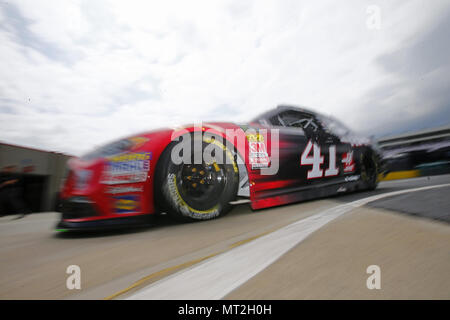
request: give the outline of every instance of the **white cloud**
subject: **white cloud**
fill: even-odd
[[[367,125],[383,121],[384,114],[370,108],[369,96],[379,89],[406,83],[405,78],[380,68],[379,58],[413,42],[433,24],[449,6],[447,1],[434,1],[431,8],[425,0],[407,1],[362,1],[352,0],[341,2],[330,0],[303,2],[287,1],[84,1],[20,0],[13,4],[1,3],[0,20],[5,27],[0,28],[0,131],[2,141],[79,154],[99,144],[127,134],[157,127],[199,120],[232,120],[242,122],[280,103],[290,103],[310,106],[320,111],[338,116],[352,127],[371,133],[378,128]],[[415,81],[412,86],[401,86],[398,92],[384,97],[382,107],[393,114],[408,114],[404,117],[412,121],[423,114],[423,109],[409,108],[422,88]],[[379,5],[382,15],[381,31],[371,31],[366,28],[366,9],[369,4]]]

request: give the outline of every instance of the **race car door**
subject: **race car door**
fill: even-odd
[[[306,137],[306,143],[303,141],[299,141],[299,159],[298,163],[302,168],[300,177],[310,185],[317,186],[324,184],[340,183],[340,160],[342,156],[341,140],[332,132],[323,127],[322,122],[313,114],[305,111],[289,110],[282,113],[278,117],[284,127],[288,128],[301,129]]]
[[[269,176],[260,176],[255,187],[252,202],[252,207],[256,208],[308,199],[332,192],[329,187],[324,194],[321,187],[333,186],[343,180],[338,178],[341,172],[338,159],[342,158],[339,138],[324,129],[314,114],[296,110],[283,110],[267,119],[273,130],[279,130],[278,154],[279,168],[276,174]],[[270,145],[274,141],[268,141]]]

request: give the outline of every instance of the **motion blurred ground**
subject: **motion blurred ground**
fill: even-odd
[[[162,278],[179,269],[173,267],[225,250],[232,250],[233,246],[262,233],[271,231],[340,204],[381,193],[450,182],[450,175],[412,179],[384,182],[374,192],[362,192],[252,212],[247,205],[238,206],[225,218],[199,223],[177,224],[164,217],[153,227],[122,231],[70,234],[57,234],[52,230],[58,219],[58,213],[35,214],[15,221],[12,216],[0,218],[0,299],[103,299],[150,274],[159,274],[146,281],[145,285]],[[366,207],[354,210],[320,229],[254,278],[227,296],[233,299],[242,299],[377,298],[450,298],[450,252],[448,248],[450,241],[450,226],[448,222],[448,187],[427,192],[418,192],[377,201]],[[367,290],[366,285],[366,267],[373,264],[380,265],[382,274],[382,290]],[[82,290],[67,290],[66,285],[66,268],[73,263],[81,267]]]

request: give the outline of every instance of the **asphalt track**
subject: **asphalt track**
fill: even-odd
[[[35,214],[16,220],[11,216],[0,218],[0,299],[258,299],[450,299],[450,197],[450,186],[434,187],[450,183],[450,175],[438,176],[383,182],[376,191],[356,193],[257,211],[251,211],[248,205],[239,205],[228,215],[220,219],[200,223],[178,224],[163,216],[154,226],[129,230],[70,234],[53,231],[59,215],[55,212]],[[70,290],[66,288],[67,268],[70,264],[81,267],[81,289]],[[379,265],[381,272],[381,289],[369,290],[365,284],[370,275],[365,271],[369,265]]]

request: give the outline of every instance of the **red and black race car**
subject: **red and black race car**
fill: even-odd
[[[249,202],[254,210],[362,189],[376,189],[381,168],[379,154],[366,138],[358,137],[337,120],[305,109],[289,106],[279,106],[244,125],[222,122],[196,124],[182,127],[161,129],[133,136],[108,144],[81,157],[71,159],[68,164],[69,172],[61,193],[61,207],[62,217],[57,228],[73,230],[145,224],[154,216],[163,212],[182,220],[206,220],[219,217],[227,213],[235,203]]]

